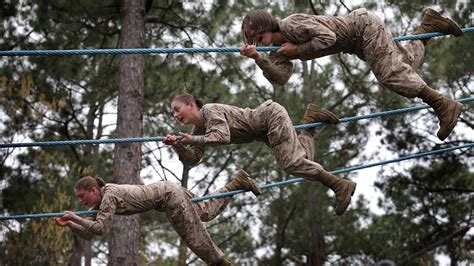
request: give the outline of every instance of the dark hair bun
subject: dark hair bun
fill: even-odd
[[[105,181],[100,177],[94,177],[94,178],[96,181],[99,188],[101,188],[105,186]]]

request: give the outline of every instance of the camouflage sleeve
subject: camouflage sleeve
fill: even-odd
[[[115,211],[118,200],[115,196],[111,195],[105,191],[95,220],[90,220],[80,217],[80,219],[76,222],[83,227],[88,231],[93,234],[102,235],[108,232],[108,228],[110,224]]]
[[[72,221],[69,227],[73,233],[82,238],[89,241],[93,238],[94,234],[93,234],[87,230],[82,226],[73,222]]]
[[[194,166],[198,164],[202,158],[204,153],[204,147],[205,146],[196,144],[194,145],[186,145],[179,144],[171,146],[173,147],[173,149],[177,152],[180,161],[189,166]]]
[[[256,63],[263,72],[263,74],[268,81],[274,85],[285,85],[288,81],[292,74],[293,69],[293,65],[289,59],[282,57],[278,57],[271,54],[266,57],[262,57],[256,60],[255,59]]]
[[[210,145],[219,145],[231,143],[230,142],[231,139],[229,126],[225,116],[223,112],[218,108],[203,108],[202,110],[203,114],[206,118],[206,126],[205,124],[206,131],[204,135],[199,136],[193,136],[193,144]]]
[[[293,35],[301,42],[297,45],[300,56],[305,57],[305,55],[314,53],[314,52],[328,48],[335,44],[337,40],[336,34],[330,29],[320,24],[297,24],[291,27],[293,31]]]

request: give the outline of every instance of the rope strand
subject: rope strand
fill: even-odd
[[[416,158],[420,158],[425,156],[443,153],[453,151],[459,149],[470,148],[474,147],[474,143],[469,143],[463,145],[448,147],[425,152],[418,153],[405,156],[394,159],[377,162],[368,164],[349,167],[330,172],[335,175],[350,172],[382,165],[394,163]],[[32,214],[8,216],[0,216],[0,220],[15,220],[33,218],[39,218],[62,217],[65,213],[47,213],[43,214]],[[234,195],[247,192],[246,190],[238,190],[234,191],[222,193],[204,196],[191,199],[191,202],[197,202],[215,198],[220,198]],[[300,182],[305,181],[305,178],[296,178],[285,181],[267,184],[260,186],[261,190],[277,187],[283,186]],[[75,213],[78,215],[94,215],[99,211],[80,211]]]
[[[221,53],[236,52],[240,52],[240,47],[212,47],[208,48],[147,48],[125,49],[98,49],[56,50],[20,50],[0,51],[0,56],[34,56],[51,55],[55,56],[60,55],[87,55],[110,54],[165,54],[188,53],[207,53],[216,52]],[[400,36],[392,39],[396,42],[429,38],[448,35],[440,32],[429,33],[407,36]],[[257,51],[263,52],[277,51],[282,46],[274,46],[272,47],[257,47]],[[474,27],[470,27],[461,29],[464,33],[474,32]]]
[[[144,142],[161,141],[165,138],[162,136],[157,136],[155,137],[147,137],[125,138],[107,139],[85,140],[77,140],[55,141],[35,142],[13,143],[0,143],[0,148],[26,147],[43,146],[68,145],[95,144],[123,143],[134,142]],[[403,113],[412,112],[424,109],[430,108],[429,105],[424,104],[411,107],[391,110],[382,112],[378,112],[366,115],[357,116],[342,118],[340,120],[341,123],[345,123],[385,116]],[[310,128],[324,125],[327,123],[320,122],[312,123],[293,126],[296,129]],[[458,102],[463,103],[474,102],[474,98],[466,98],[458,100]],[[178,135],[178,139],[181,139],[182,137]]]
[[[410,155],[394,159],[377,162],[364,165],[354,166],[333,171],[330,173],[335,175],[359,170],[373,167],[388,164],[431,155],[441,153],[452,151],[457,149],[470,148],[474,147],[474,143],[470,143],[468,144],[462,145],[439,149]],[[219,194],[209,195],[197,198],[194,198],[190,201],[197,202],[214,198],[220,198],[234,195],[242,193],[247,192],[246,190],[237,190],[235,191],[227,192]],[[305,178],[296,178],[280,182],[272,183],[260,186],[261,189],[267,189],[305,181]]]

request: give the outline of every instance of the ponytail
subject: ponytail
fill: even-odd
[[[101,188],[105,186],[105,181],[100,177],[94,177],[95,180],[99,188]]]
[[[80,178],[75,184],[74,188],[75,190],[79,189],[83,189],[89,191],[93,188],[96,188],[100,190],[100,189],[106,185],[105,181],[102,178],[98,177],[85,176],[85,177]]]
[[[202,108],[204,104],[202,100],[198,99],[195,98],[194,100],[195,100],[196,105],[200,110]]]
[[[173,98],[172,102],[177,101],[187,104],[191,103],[195,103],[198,108],[200,109],[202,108],[204,104],[202,100],[196,98],[192,95],[188,93],[181,93]]]

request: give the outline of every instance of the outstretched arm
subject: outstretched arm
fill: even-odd
[[[285,85],[288,81],[292,74],[293,69],[293,65],[290,60],[284,57],[271,54],[269,56],[265,56],[257,52],[255,45],[243,45],[240,50],[240,54],[254,59],[256,63],[262,71],[267,80],[274,85]]]
[[[286,84],[291,76],[293,71],[293,65],[290,60],[284,57],[272,55],[267,56],[269,57],[265,57],[255,61],[258,66],[262,69],[263,74],[268,81],[274,85],[278,85],[282,86]]]
[[[61,217],[55,219],[55,224],[62,227],[68,227],[73,233],[82,238],[89,241],[93,238],[94,235],[88,231],[83,227],[63,217]]]
[[[175,135],[170,135],[168,134],[163,141],[166,145],[171,145],[178,155],[180,161],[189,166],[194,166],[198,164],[202,158],[204,153],[204,145],[184,145],[177,139]]]
[[[68,220],[83,227],[87,232],[97,235],[102,235],[109,231],[108,230],[113,215],[114,215],[118,199],[116,197],[110,196],[105,193],[104,194],[95,220],[89,220],[81,217],[70,211],[65,211],[63,218]],[[77,227],[75,229],[79,230],[81,228]]]
[[[205,118],[205,131],[204,135],[199,135],[181,134],[184,138],[181,142],[185,144],[204,145],[220,145],[229,144],[231,139],[230,131],[228,123],[224,112],[218,106],[217,108],[211,107],[202,108],[201,112]]]
[[[93,238],[94,234],[90,232],[80,225],[79,224],[71,223],[71,226],[69,226],[72,232],[78,236],[84,239],[89,241]]]
[[[180,143],[177,144],[172,146],[173,148],[177,153],[179,157],[179,160],[189,166],[194,166],[198,164],[202,158],[204,153],[204,146],[202,145],[186,145],[186,146]]]

